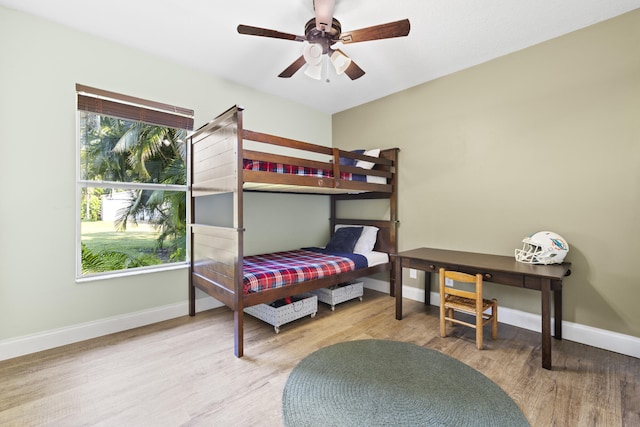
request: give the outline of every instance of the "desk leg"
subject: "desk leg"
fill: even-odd
[[[554,300],[554,322],[555,322],[554,326],[555,332],[554,337],[559,340],[563,339],[562,338],[562,317],[563,319],[562,310],[562,290],[553,290]]]
[[[551,336],[550,313],[551,280],[547,278],[542,279],[541,295],[542,317],[542,367],[550,370],[552,365],[551,360]]]
[[[394,256],[390,258],[391,262],[391,266],[392,266],[389,279],[390,279],[390,286],[389,293],[390,297],[395,297],[395,284],[396,276],[395,272],[397,269],[397,267]]]
[[[424,276],[425,296],[425,305],[429,306],[430,304],[430,292],[431,274],[430,272],[424,271]]]
[[[395,257],[394,264],[395,265],[394,272],[395,279],[394,281],[396,304],[396,319],[401,321],[402,317],[402,261],[400,257]]]

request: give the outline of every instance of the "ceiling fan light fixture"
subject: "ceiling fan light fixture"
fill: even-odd
[[[344,73],[347,68],[348,68],[352,61],[349,57],[339,50],[335,50],[331,55],[330,59],[334,67],[337,74],[340,75]]]
[[[303,54],[305,60],[307,64],[312,65],[316,65],[320,64],[322,60],[323,50],[321,45],[317,43],[309,43],[304,47]]]
[[[316,80],[321,80],[322,78],[322,64],[321,62],[317,64],[308,64],[304,72],[305,75]]]

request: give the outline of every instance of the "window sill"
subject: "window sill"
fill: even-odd
[[[189,267],[189,262],[181,262],[179,263],[175,263],[159,266],[146,267],[105,273],[100,273],[89,276],[84,276],[76,277],[76,283],[81,284],[104,280],[149,274],[184,269]]]

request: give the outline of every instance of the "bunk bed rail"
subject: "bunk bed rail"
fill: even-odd
[[[327,175],[322,177],[275,173],[268,171],[243,170],[243,187],[247,190],[264,191],[311,192],[308,187],[314,188],[313,192],[329,194],[373,192],[392,193],[392,188],[389,182],[395,172],[394,161],[387,156],[374,157],[336,148],[326,147],[249,130],[243,130],[242,134],[243,140],[262,144],[265,150],[253,150],[243,149],[242,158],[256,161],[289,166],[293,168],[307,168],[322,171],[327,171]],[[375,164],[371,169],[345,165],[341,164],[340,159],[350,159]],[[272,147],[281,147],[289,149],[288,154],[276,154]],[[347,178],[351,176],[364,177],[364,181]],[[377,182],[370,182],[371,177],[378,177]]]
[[[210,295],[232,308],[236,308],[237,302],[236,279],[240,273],[239,246],[242,230],[226,227],[220,227],[192,224],[191,226],[192,252],[191,256],[192,262],[192,274],[195,284]]]
[[[296,193],[350,194],[366,192],[390,193],[394,190],[390,182],[395,172],[394,160],[382,151],[380,157],[376,157],[248,130],[242,128],[242,108],[237,106],[228,110],[190,135],[191,155],[199,160],[192,164],[192,177],[191,188],[195,197],[204,195],[244,190]],[[243,162],[247,159],[295,168],[305,168],[324,172],[314,176],[245,169]],[[374,165],[371,169],[341,164],[341,159],[366,162]],[[248,149],[244,145],[257,145],[260,149]]]

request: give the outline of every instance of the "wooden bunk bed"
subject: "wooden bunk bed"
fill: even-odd
[[[234,352],[237,357],[243,356],[243,324],[244,308],[383,272],[390,272],[389,281],[393,282],[392,261],[320,278],[249,293],[243,283],[244,236],[243,209],[243,193],[254,191],[330,195],[330,225],[332,233],[336,224],[371,226],[379,228],[374,250],[391,254],[397,253],[397,148],[381,149],[379,158],[243,129],[242,107],[234,106],[194,132],[188,139],[188,169],[190,248],[189,297],[189,315],[194,316],[196,312],[196,287],[232,309],[234,313]],[[370,220],[347,218],[336,218],[337,205],[341,200],[388,199],[390,208],[389,220]],[[196,222],[197,200],[202,197],[222,194],[231,195],[233,223],[220,226]],[[268,164],[322,171],[314,176],[305,176],[269,170],[247,170],[247,163],[264,161]],[[342,165],[362,161],[375,164],[371,169]],[[284,147],[287,154],[273,154]],[[266,147],[265,151],[253,147]]]

